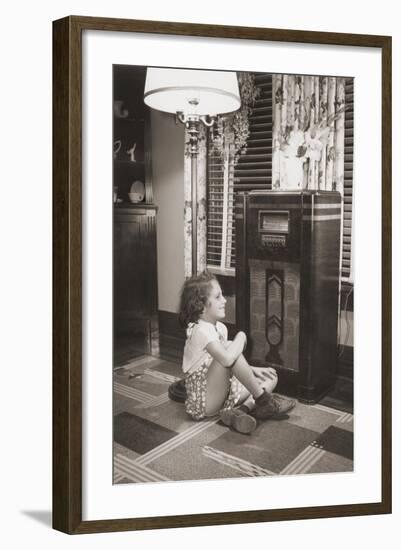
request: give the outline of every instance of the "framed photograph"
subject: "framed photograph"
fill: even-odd
[[[53,22],[53,528],[71,534],[391,513],[391,37],[71,16]]]

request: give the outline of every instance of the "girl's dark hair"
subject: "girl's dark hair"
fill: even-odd
[[[206,305],[211,288],[212,281],[217,281],[216,277],[209,271],[206,270],[201,273],[186,280],[181,291],[179,314],[179,322],[181,326],[185,328],[192,322],[197,322]]]

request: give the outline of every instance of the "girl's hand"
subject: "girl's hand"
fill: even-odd
[[[261,368],[252,366],[251,368],[255,376],[261,380],[264,381],[267,379],[274,380],[276,380],[278,377],[277,373],[275,369],[271,367],[263,367]]]
[[[268,368],[262,369],[266,376],[271,379],[275,379],[278,378],[277,372],[274,368],[270,367],[266,367]]]
[[[274,368],[268,367],[259,368],[257,367],[251,367],[253,372],[255,376],[260,382],[261,387],[268,393],[272,393],[276,387],[278,382],[278,377],[276,372]]]

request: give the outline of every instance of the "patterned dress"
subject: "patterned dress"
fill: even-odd
[[[197,323],[191,323],[187,329],[187,338],[184,349],[183,364],[183,370],[185,374],[185,381],[187,397],[185,403],[186,411],[194,420],[202,420],[206,415],[207,372],[214,358],[208,353],[206,348],[208,344],[214,341],[220,341],[223,345],[227,345],[227,327],[222,323],[217,321],[216,325],[199,319]],[[225,401],[221,410],[231,409],[238,403],[243,385],[232,375],[230,382],[230,387]],[[212,416],[219,413],[221,411],[216,411]]]

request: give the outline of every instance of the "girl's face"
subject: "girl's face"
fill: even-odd
[[[217,281],[213,280],[211,283],[211,290],[209,294],[208,302],[203,313],[201,317],[204,320],[214,323],[219,320],[224,319],[225,315],[225,308],[226,300],[223,295],[220,285]]]

